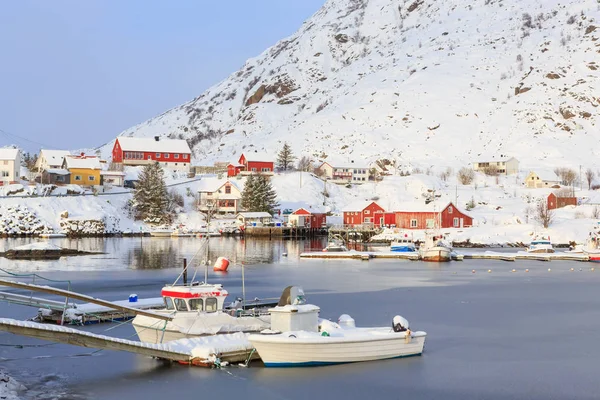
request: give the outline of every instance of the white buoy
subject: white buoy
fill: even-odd
[[[574,271],[574,268],[571,268],[570,271]]]
[[[472,269],[472,273],[475,273],[477,271],[473,270]]]
[[[552,271],[550,270],[552,269],[548,268],[548,272]]]
[[[490,269],[489,268],[488,273],[491,273],[493,271]]]
[[[529,272],[529,269],[526,269],[525,272]]]
[[[515,271],[516,273],[516,269],[512,269],[513,274]]]

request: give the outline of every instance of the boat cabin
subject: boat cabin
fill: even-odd
[[[224,302],[229,293],[219,284],[199,284],[197,285],[168,285],[162,288],[161,295],[165,301],[166,309],[170,310],[183,312],[188,311],[194,311],[215,312],[224,308]]]

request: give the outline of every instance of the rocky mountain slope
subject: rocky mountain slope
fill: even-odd
[[[275,153],[285,140],[293,145],[295,155],[309,155],[316,161],[331,160],[360,163],[385,158],[403,168],[458,167],[481,157],[505,155],[515,156],[526,166],[591,166],[600,154],[598,132],[600,97],[600,0],[478,0],[473,2],[420,0],[329,0],[295,34],[281,41],[255,58],[248,60],[242,68],[195,99],[123,132],[127,136],[165,136],[188,139],[200,164],[216,161],[233,161],[240,152],[257,151]],[[110,142],[102,149],[105,154],[113,147]]]

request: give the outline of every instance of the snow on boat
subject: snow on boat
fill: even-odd
[[[446,262],[451,260],[452,256],[452,248],[443,241],[443,235],[440,234],[426,233],[424,243],[419,248],[419,254],[422,261],[441,262]]]
[[[356,328],[352,318],[347,315],[342,315],[337,323],[325,320],[319,320],[318,315],[320,308],[314,305],[306,304],[300,288],[286,288],[288,295],[284,292],[278,306],[270,310],[271,316],[271,329],[257,334],[252,334],[247,338],[255,348],[266,367],[291,367],[325,365],[378,360],[421,355],[423,351],[426,332],[410,332],[408,321],[399,316],[394,317],[392,327]]]
[[[261,304],[243,306],[238,302],[226,307],[224,303],[228,293],[220,284],[203,284],[188,285],[166,285],[161,292],[166,308],[153,312],[171,316],[172,321],[163,321],[150,316],[138,315],[133,319],[132,324],[140,340],[149,343],[160,343],[192,337],[239,332],[258,332],[270,326],[270,317],[268,313],[268,307]]]
[[[536,235],[531,242],[527,249],[527,253],[555,253],[549,236],[540,235]]]
[[[405,236],[390,243],[390,252],[416,252],[416,248],[413,239],[409,238],[406,233]]]

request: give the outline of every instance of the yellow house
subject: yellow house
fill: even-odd
[[[70,184],[75,184],[83,186],[92,186],[101,184],[100,177],[101,168],[100,159],[95,156],[86,156],[83,154],[79,156],[65,156],[63,163],[63,169],[67,169],[70,174]]]

